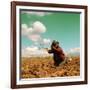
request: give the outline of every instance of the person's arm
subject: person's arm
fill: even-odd
[[[59,48],[57,48],[53,46],[53,48],[56,52],[60,52],[62,50]]]
[[[53,50],[48,50],[48,53],[53,53]]]
[[[64,53],[62,49],[63,48],[58,47],[60,48],[57,48],[53,46],[53,49],[58,53],[60,53],[64,55]]]

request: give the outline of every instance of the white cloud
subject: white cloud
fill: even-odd
[[[72,57],[73,56],[75,57],[80,56],[80,48],[72,48],[66,52],[65,53],[65,54],[69,61],[70,59],[70,61],[73,60]]]
[[[46,30],[46,28],[44,24],[39,21],[35,21],[37,22],[34,22],[32,26],[34,31],[34,32],[39,33],[44,33]]]
[[[25,50],[30,51],[34,51],[38,50],[38,47],[34,46],[35,47],[29,47],[25,48]]]
[[[49,39],[44,38],[43,41],[44,44],[46,45],[51,43],[51,40]]]
[[[49,15],[53,13],[48,12],[38,12],[32,11],[34,12],[30,11],[22,11],[22,13],[26,13],[28,15],[34,15],[42,17],[46,15]]]
[[[22,35],[26,36],[33,32],[33,28],[29,27],[25,24],[23,24],[22,23],[21,28]]]
[[[43,23],[39,21],[35,21],[32,25],[33,26],[29,27],[25,24],[22,24],[21,29],[22,35],[26,36],[29,40],[33,41],[35,45],[40,46],[38,47],[43,48],[49,45],[50,45],[51,41],[49,38],[43,38],[42,39],[41,34],[46,32],[46,28],[44,24]]]
[[[35,21],[32,25],[32,27],[28,27],[26,24],[22,24],[21,27],[22,35],[26,35],[35,33],[42,34],[40,33],[45,33],[46,29],[45,25],[41,22],[39,21]]]
[[[24,57],[42,57],[53,56],[46,51],[48,50],[42,49],[38,49],[38,47],[34,46],[32,47],[27,47],[22,49],[22,54],[21,52],[23,58]]]
[[[26,24],[22,24],[21,28],[22,26],[22,29],[27,29],[28,28]]]
[[[29,33],[33,33],[33,31],[34,31],[32,27],[30,27],[27,29]]]
[[[79,56],[80,54],[80,48],[72,48],[66,52],[66,55],[69,56]]]
[[[22,24],[21,27],[22,36],[23,35],[27,35],[28,31],[27,29],[28,29],[27,25],[26,24]]]
[[[68,51],[72,53],[75,52],[80,52],[80,48],[73,48]]]
[[[33,41],[36,42],[41,38],[40,35],[36,34],[32,34],[28,35],[28,38]]]
[[[21,29],[22,35],[26,36],[26,37],[35,42],[40,40],[41,36],[41,33],[45,33],[46,29],[45,25],[39,21],[37,21],[33,23],[31,28],[30,26],[29,28],[26,24],[22,24],[21,27]]]

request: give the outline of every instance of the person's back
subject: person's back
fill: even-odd
[[[53,53],[54,64],[55,66],[59,66],[60,63],[65,59],[65,55],[61,47],[59,47],[59,42],[54,42],[56,41],[52,42],[51,48],[52,49],[47,52],[49,53]]]
[[[54,53],[57,54],[58,58],[59,56],[61,60],[64,60],[65,59],[65,55],[61,47],[57,47],[59,48],[54,48]]]

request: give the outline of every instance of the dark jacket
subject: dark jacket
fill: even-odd
[[[47,52],[49,53],[53,53],[53,57],[55,61],[63,61],[65,59],[65,55],[61,47],[57,47],[59,48],[53,48]]]

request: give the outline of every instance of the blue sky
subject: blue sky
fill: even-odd
[[[42,12],[22,11],[21,14],[21,42],[22,47],[28,47],[35,46],[40,47],[40,44],[42,44],[42,47],[47,48],[49,48],[52,41],[53,40],[55,40],[59,41],[60,44],[62,48],[66,51],[72,48],[80,47],[80,14],[76,13],[72,13],[56,12]]]

